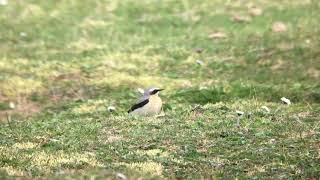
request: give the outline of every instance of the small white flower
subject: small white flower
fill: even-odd
[[[113,106],[108,106],[107,110],[110,112],[113,112],[117,109]]]
[[[244,112],[236,110],[236,112],[238,116],[242,116],[244,113]]]
[[[205,63],[201,60],[196,60],[196,63],[200,65],[203,65]]]
[[[282,97],[281,100],[282,102],[288,105],[292,104],[290,103],[292,102],[288,99],[284,97]]]
[[[20,35],[22,37],[26,37],[27,35],[28,34],[24,32],[20,32],[19,36]]]
[[[0,0],[0,5],[4,6],[8,4],[8,1],[6,0]]]
[[[128,178],[123,174],[118,172],[117,174],[116,172],[116,177],[122,180],[126,180]]]
[[[268,113],[270,113],[270,109],[266,106],[263,106],[260,108]]]
[[[144,94],[144,89],[140,88],[138,88],[137,91],[142,94]]]
[[[10,102],[9,105],[10,108],[13,109],[15,108],[15,104],[12,102]]]

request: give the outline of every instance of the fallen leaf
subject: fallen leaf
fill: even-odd
[[[272,27],[272,31],[277,33],[286,32],[287,31],[287,27],[284,23],[279,21],[280,22],[277,22],[273,23]]]
[[[251,18],[249,16],[235,15],[231,18],[232,21],[242,23],[246,22],[250,22],[251,20]]]
[[[116,172],[116,177],[119,179],[123,180],[127,180],[127,177],[123,174],[118,172],[117,174]]]
[[[113,106],[108,106],[107,109],[109,112],[113,112],[117,109]]]
[[[195,52],[200,54],[201,53],[202,53],[204,49],[202,48],[195,48],[194,50]]]
[[[270,109],[266,106],[262,106],[261,109],[268,113],[270,112]]]
[[[196,63],[200,65],[204,65],[204,62],[201,60],[196,60]]]
[[[262,13],[263,12],[261,8],[255,7],[253,7],[249,9],[249,14],[252,16],[260,16]]]
[[[213,32],[215,33],[211,33],[208,37],[211,39],[220,39],[225,38],[228,36],[223,32]]]
[[[276,142],[276,140],[274,139],[270,139],[269,142],[271,144],[275,144]]]
[[[242,111],[236,110],[236,112],[238,116],[241,116],[245,113]]]
[[[281,100],[284,104],[289,105],[291,104],[291,101],[288,99],[284,97],[282,97]]]

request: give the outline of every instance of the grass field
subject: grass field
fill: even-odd
[[[52,178],[52,179],[85,177],[119,179],[187,179],[209,178],[230,179],[316,179],[320,176],[320,2],[316,0],[260,0],[198,0],[103,0],[99,1],[53,0],[40,1],[36,0],[15,1],[10,0],[1,2],[0,9],[0,179],[18,176]],[[164,102],[163,109],[166,116],[145,118],[129,117],[126,112],[139,96],[137,89],[151,86],[166,88],[161,95]],[[280,97],[291,99],[292,105],[281,104]],[[107,106],[115,106],[116,112],[107,112]],[[245,112],[241,117],[236,114],[236,110]],[[261,107],[268,106],[270,112]],[[240,126],[235,125],[239,118]]]

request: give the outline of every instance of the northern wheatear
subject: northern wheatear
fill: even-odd
[[[156,88],[150,88],[145,90],[143,95],[137,103],[132,106],[128,112],[129,114],[143,116],[153,116],[159,114],[161,110],[162,105],[162,101],[160,97],[158,96],[159,92],[163,90],[164,89]]]

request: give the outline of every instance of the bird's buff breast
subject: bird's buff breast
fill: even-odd
[[[160,97],[158,96],[151,96],[149,99],[149,103],[147,104],[143,107],[132,112],[132,114],[135,114],[145,116],[152,116],[157,114],[160,113],[162,105],[162,101]]]

